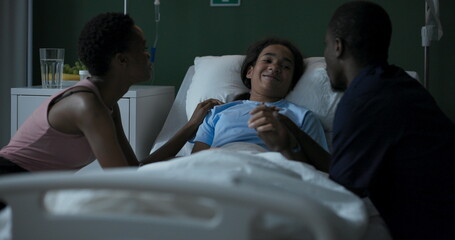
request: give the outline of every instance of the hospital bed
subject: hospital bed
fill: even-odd
[[[10,206],[0,212],[0,239],[19,239],[369,239],[390,239],[388,232],[377,212],[367,199],[361,200],[339,185],[328,179],[327,175],[308,165],[287,160],[278,153],[256,151],[254,146],[237,144],[216,150],[211,150],[189,155],[192,145],[188,143],[178,154],[180,158],[174,160],[147,165],[139,169],[129,168],[102,171],[86,169],[76,173],[63,172],[19,175],[0,178],[0,198],[7,201]],[[212,97],[228,102],[238,93],[246,91],[240,80],[239,72],[242,55],[196,57],[194,65],[189,67],[166,121],[151,151],[157,149],[172,136],[186,121],[200,100]],[[336,106],[343,94],[331,91],[323,57],[306,58],[307,69],[293,91],[288,94],[287,99],[310,109],[320,119],[330,144],[332,122]]]

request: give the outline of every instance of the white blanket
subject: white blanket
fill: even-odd
[[[210,182],[226,186],[251,188],[251,192],[263,189],[274,190],[277,194],[284,193],[291,193],[297,197],[310,197],[316,199],[339,217],[337,219],[327,219],[343,227],[344,233],[339,239],[363,239],[368,223],[368,215],[363,201],[341,186],[330,180],[325,173],[315,170],[312,166],[294,161],[287,160],[280,153],[266,152],[260,152],[257,148],[242,144],[229,145],[229,149],[218,149],[210,150],[164,162],[152,164],[139,168],[137,174],[156,174],[171,179],[184,179],[190,181]],[[162,201],[166,196],[153,196],[145,194],[125,191],[97,190],[68,190],[48,193],[45,198],[46,205],[53,212],[69,214],[73,213],[94,212],[108,212],[146,214],[150,213],[183,218],[196,215],[203,217],[211,213],[203,206],[198,206],[188,201],[181,201],[177,204],[169,204],[169,201]],[[268,215],[252,227],[260,231],[254,234],[255,239],[275,239],[285,237],[289,239],[299,239],[300,233],[300,223],[278,216]],[[7,234],[3,231],[3,239],[8,239]],[[9,215],[8,211],[4,211],[2,215]]]
[[[244,143],[230,144],[229,148],[209,150],[170,161],[153,164],[143,167],[138,171],[153,174],[164,174],[172,178],[181,178],[202,181],[210,181],[225,185],[233,185],[233,182],[242,181],[253,190],[262,188],[275,189],[278,195],[281,191],[294,194],[298,196],[311,197],[316,199],[339,216],[339,224],[343,225],[348,239],[362,239],[368,223],[368,215],[363,201],[340,185],[330,180],[326,174],[307,164],[288,160],[279,153],[269,152],[259,152],[256,146],[251,147]],[[282,230],[284,220],[280,220],[278,224]],[[293,229],[288,229],[288,235],[292,235]],[[277,226],[267,226],[275,230]]]

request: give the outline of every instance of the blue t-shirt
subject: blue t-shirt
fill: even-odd
[[[353,190],[361,196],[368,196],[386,222],[394,239],[447,239],[455,237],[455,126],[443,113],[429,93],[423,88],[419,82],[406,74],[402,69],[387,65],[375,65],[366,68],[352,81],[338,105],[334,120],[332,161],[329,173],[331,179]]]
[[[214,147],[219,147],[232,142],[246,142],[256,144],[266,149],[268,149],[265,143],[258,136],[256,130],[248,127],[248,121],[251,116],[250,111],[263,103],[247,100],[242,101],[237,101],[214,107],[206,117],[197,132],[194,142],[202,142]],[[289,118],[301,129],[310,136],[325,149],[328,149],[326,140],[322,126],[318,119],[308,110],[283,99],[277,102],[264,104],[268,106],[275,106],[280,109],[279,113],[283,114]]]

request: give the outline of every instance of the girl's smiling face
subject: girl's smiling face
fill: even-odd
[[[251,79],[251,96],[250,100],[266,102],[275,102],[285,97],[289,91],[293,76],[295,64],[294,61],[294,57],[291,51],[286,46],[275,44],[274,45],[270,45],[263,49],[259,55],[255,64],[249,67],[246,77]]]

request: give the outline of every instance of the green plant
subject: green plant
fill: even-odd
[[[87,67],[79,60],[77,60],[74,64],[74,66],[70,66],[69,64],[64,64],[63,69],[63,73],[72,74],[79,74],[79,70],[87,70]]]

